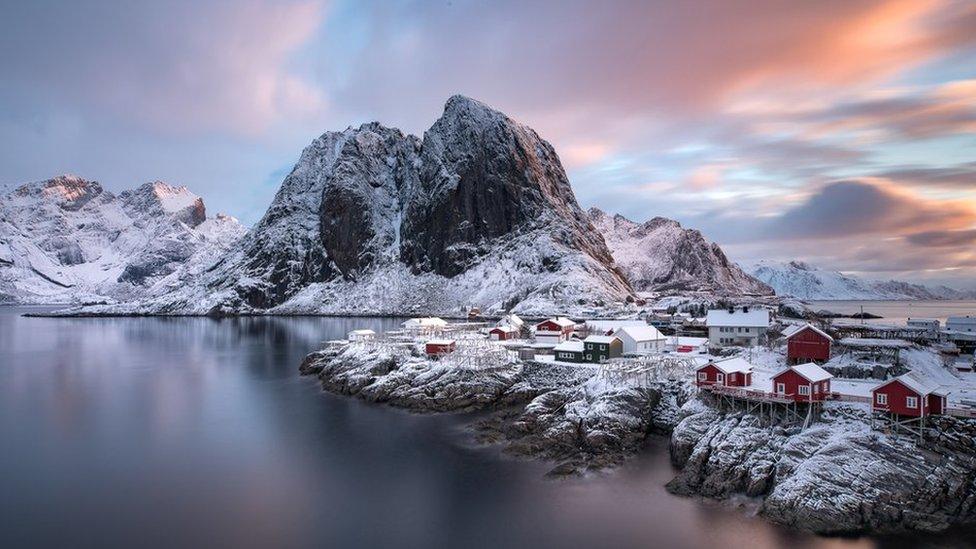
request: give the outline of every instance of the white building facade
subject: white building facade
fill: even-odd
[[[706,320],[710,345],[715,347],[734,346],[751,347],[765,342],[770,323],[770,315],[767,309],[744,307],[742,308],[709,310]]]

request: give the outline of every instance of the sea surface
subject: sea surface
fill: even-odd
[[[947,317],[954,316],[976,315],[976,301],[876,301],[852,301],[810,301],[810,308],[816,311],[823,309],[842,314],[851,314],[860,313],[862,306],[865,313],[869,313],[884,317],[875,321],[880,323],[904,325],[908,318],[930,318],[939,319],[944,323]]]
[[[336,547],[468,547],[723,547],[846,547],[901,546],[907,540],[829,539],[794,533],[754,517],[755,501],[724,504],[674,497],[663,489],[674,473],[667,458],[667,439],[655,439],[641,456],[617,471],[581,479],[545,481],[546,464],[508,459],[495,448],[472,445],[463,427],[473,416],[415,415],[322,392],[314,379],[299,377],[297,367],[305,353],[353,328],[387,329],[398,324],[396,319],[288,318],[160,318],[60,319],[21,317],[27,309],[0,308],[0,547]]]

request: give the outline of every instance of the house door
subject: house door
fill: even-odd
[[[719,385],[724,385],[725,376],[721,373],[718,373],[716,378]]]

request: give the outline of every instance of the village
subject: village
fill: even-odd
[[[659,311],[642,318],[576,320],[561,316],[530,321],[512,313],[494,321],[479,319],[476,312],[467,319],[450,321],[435,317],[410,318],[397,330],[380,333],[364,329],[349,331],[346,340],[327,342],[332,346],[360,346],[404,352],[426,357],[432,367],[482,371],[518,368],[523,363],[592,370],[610,385],[638,386],[664,382],[683,382],[699,394],[702,401],[718,410],[750,413],[770,425],[809,427],[832,405],[859,408],[875,430],[924,442],[937,428],[934,416],[976,417],[976,374],[973,370],[973,355],[976,344],[976,317],[949,317],[944,327],[937,319],[909,319],[905,326],[781,318],[772,309],[759,306],[739,306],[707,309],[701,319],[685,313]]]

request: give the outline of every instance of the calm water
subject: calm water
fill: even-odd
[[[215,320],[201,318],[49,319],[19,317],[20,309],[0,309],[0,547],[163,547],[188,546],[289,547],[752,547],[864,547],[876,544],[867,540],[837,540],[795,535],[751,517],[747,510],[670,496],[662,487],[671,477],[666,440],[658,440],[638,459],[613,474],[573,481],[545,481],[543,465],[503,458],[495,449],[468,445],[458,416],[418,416],[322,393],[314,380],[297,376],[299,360],[321,340],[337,337],[354,327],[388,328],[396,322],[388,319],[270,318]]]
[[[857,314],[863,306],[863,311],[884,317],[881,323],[905,324],[908,318],[937,318],[944,322],[948,316],[955,316],[976,315],[976,301],[811,301],[811,308],[815,310],[826,309],[833,312],[844,314]]]

